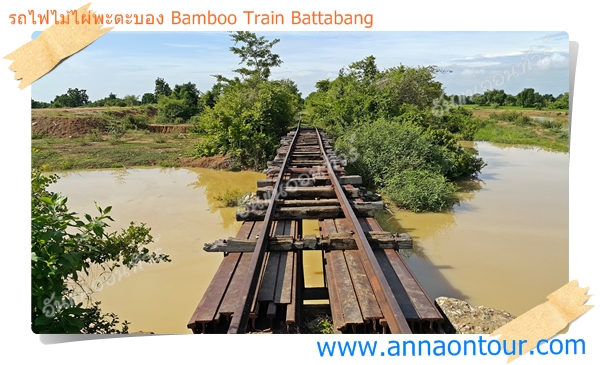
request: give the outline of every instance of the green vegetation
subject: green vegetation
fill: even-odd
[[[231,190],[227,190],[215,198],[223,203],[225,207],[234,207],[239,206],[243,199],[247,194],[238,189]]]
[[[439,117],[433,115],[432,106],[442,93],[441,83],[434,81],[435,74],[443,71],[433,67],[412,68],[401,66],[381,71],[378,70],[372,55],[340,71],[338,78],[332,81],[326,80],[319,81],[316,86],[317,90],[306,99],[306,119],[326,129],[338,137],[335,147],[349,160],[348,171],[361,175],[367,184],[379,189],[398,206],[416,211],[443,211],[453,206],[456,188],[452,181],[460,177],[476,175],[484,165],[473,150],[465,150],[457,144],[458,139],[472,139],[479,125],[465,108],[455,108]]]
[[[333,328],[333,324],[332,319],[328,316],[319,316],[313,320],[309,322],[307,326],[309,333],[314,334],[334,334]]]
[[[148,133],[133,130],[127,131],[121,136],[117,134],[109,135],[103,135],[93,130],[87,137],[73,138],[69,139],[48,137],[32,140],[32,146],[40,151],[32,156],[32,166],[47,171],[79,169],[114,168],[121,167],[152,166],[171,167],[184,165],[186,159],[194,153],[194,147],[197,140],[193,138],[172,138],[167,135],[158,133]]]
[[[448,98],[455,104],[460,105],[476,105],[483,107],[500,108],[504,106],[511,107],[529,108],[538,110],[545,109],[550,109],[554,110],[558,109],[565,110],[569,110],[569,93],[567,92],[555,97],[550,94],[541,95],[532,88],[526,88],[515,96],[505,93],[504,90],[487,90],[482,94],[477,93],[468,97],[463,95],[452,95]]]
[[[161,124],[179,124],[187,122],[193,116],[197,114],[200,110],[198,103],[200,93],[194,84],[190,82],[182,85],[176,85],[172,92],[167,84],[160,78],[156,80],[156,91],[155,95],[158,101],[158,108],[159,112],[155,122]]]
[[[474,137],[477,140],[511,144],[534,145],[562,152],[569,152],[569,135],[567,126],[560,122],[544,120],[538,121],[526,116],[522,112],[512,111],[505,111],[499,114],[495,113],[490,114],[489,119],[485,121],[482,126],[476,133]]]
[[[416,211],[440,211],[453,207],[456,179],[476,176],[485,165],[474,150],[462,148],[457,141],[472,140],[535,145],[568,152],[568,118],[569,94],[543,95],[531,88],[526,88],[516,95],[507,94],[504,90],[490,90],[470,96],[445,95],[442,84],[436,80],[436,74],[448,72],[435,66],[417,67],[398,66],[380,70],[373,55],[342,68],[335,79],[318,80],[313,91],[304,101],[295,82],[288,79],[270,80],[271,70],[284,62],[272,51],[279,39],[269,40],[250,32],[232,32],[230,37],[234,44],[229,50],[241,58],[234,79],[215,74],[216,83],[203,93],[191,82],[171,87],[163,78],[156,78],[154,92],[141,96],[128,95],[119,99],[113,92],[106,98],[90,103],[85,90],[71,89],[49,104],[32,101],[32,107],[85,106],[129,106],[137,113],[123,113],[115,108],[100,114],[101,122],[84,137],[68,139],[51,138],[43,131],[32,132],[32,145],[41,151],[33,160],[34,167],[49,169],[94,168],[148,165],[181,166],[191,159],[221,155],[229,167],[262,169],[275,153],[281,136],[296,124],[298,117],[304,125],[317,125],[336,137],[335,148],[349,160],[348,170],[362,175],[366,183],[384,193],[398,206]],[[165,135],[150,133],[151,124],[191,124],[192,138],[170,138]],[[45,114],[54,117],[81,117],[76,108]],[[555,118],[551,120],[536,120],[531,116]]]
[[[207,102],[203,111],[194,121],[196,126],[195,131],[202,136],[202,140],[197,146],[197,155],[202,156],[212,156],[218,154],[227,154],[238,164],[258,169],[264,166],[267,160],[271,159],[279,143],[280,136],[285,133],[292,124],[301,106],[301,98],[296,85],[290,80],[281,80],[269,81],[270,68],[281,64],[279,57],[271,53],[271,48],[278,40],[268,42],[262,37],[258,38],[251,32],[236,32],[230,36],[236,43],[241,42],[246,44],[241,48],[231,47],[231,50],[241,58],[243,63],[252,68],[242,68],[235,70],[242,77],[231,80],[216,74],[217,81],[210,98],[202,99]]]
[[[450,181],[463,176],[473,175],[479,172],[484,165],[483,161],[476,157],[475,150],[466,150],[459,146],[450,133],[434,129],[427,129],[410,122],[403,123],[379,119],[373,123],[360,125],[352,130],[352,134],[347,134],[339,138],[336,146],[344,155],[349,156],[351,161],[348,167],[349,172],[360,174],[367,183],[381,190],[391,201],[404,208],[419,212],[424,211],[441,211],[450,208],[456,200],[453,195],[457,187]]]
[[[66,94],[64,94],[55,97],[51,104],[51,107],[58,108],[63,108],[67,107],[71,108],[76,107],[83,106],[89,103],[89,98],[85,90],[73,89],[69,88]]]
[[[125,320],[118,329],[119,319],[114,313],[102,314],[98,302],[86,306],[83,302],[77,303],[73,300],[74,292],[71,283],[77,284],[93,265],[101,265],[108,273],[122,266],[133,267],[141,262],[154,263],[170,260],[168,255],[151,253],[145,246],[153,241],[150,231],[144,224],[132,224],[119,233],[115,232],[109,233],[107,221],[113,220],[109,215],[111,207],[103,209],[97,206],[100,215],[96,218],[86,213],[84,221],[68,210],[67,198],[59,194],[47,191],[48,186],[58,179],[57,175],[45,176],[37,169],[33,169],[31,179],[31,220],[32,224],[31,241],[31,311],[32,331],[36,333],[127,333],[129,323]]]

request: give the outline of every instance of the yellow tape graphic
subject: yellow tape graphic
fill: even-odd
[[[574,280],[547,296],[548,301],[532,309],[491,333],[491,336],[501,335],[499,341],[506,340],[507,344],[514,340],[527,340],[527,343],[523,345],[523,354],[533,349],[541,339],[547,339],[553,336],[563,329],[571,322],[589,310],[594,306],[584,304],[592,295],[586,295],[589,288],[579,288],[576,280]],[[508,359],[508,363],[519,357],[519,355],[511,355]]]
[[[55,24],[46,29],[34,40],[27,43],[3,58],[15,61],[10,66],[11,70],[15,71],[15,80],[22,79],[18,88],[23,89],[53,69],[64,59],[78,52],[112,29],[112,27],[102,28],[102,23],[96,23],[95,17],[91,16],[94,12],[88,10],[91,2],[76,10],[68,13],[68,21],[63,24]],[[82,20],[84,13],[87,21]]]

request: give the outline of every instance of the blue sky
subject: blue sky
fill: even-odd
[[[529,86],[542,94],[559,95],[569,89],[568,62],[568,34],[564,32],[371,32],[255,32],[271,40],[277,38],[281,40],[272,50],[281,56],[283,65],[272,70],[272,79],[289,78],[296,82],[304,98],[312,91],[317,80],[335,78],[341,68],[370,55],[375,56],[379,70],[403,64],[409,66],[435,65],[451,72],[437,75],[437,80],[443,83],[447,94],[472,94],[491,86],[514,95]],[[69,88],[85,89],[92,101],[108,96],[111,91],[121,97],[131,94],[140,96],[147,92],[153,92],[155,79],[160,76],[172,86],[189,82],[195,83],[200,91],[207,91],[214,83],[213,73],[233,77],[231,70],[239,67],[239,58],[228,50],[233,44],[227,32],[123,32],[111,31],[77,54],[66,60],[32,86],[32,99],[49,102]]]

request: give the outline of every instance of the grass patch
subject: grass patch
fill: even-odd
[[[56,138],[48,137],[42,139],[32,140],[32,147],[39,151],[32,155],[32,166],[46,171],[76,169],[96,169],[101,168],[150,166],[173,167],[182,166],[182,157],[189,156],[193,144],[198,140],[190,139],[179,139],[158,144],[153,141],[154,133],[147,134],[142,131],[134,131],[126,133],[117,139],[113,136],[103,139],[101,134],[97,133],[95,138],[86,137],[86,143],[82,143],[81,139]]]
[[[157,134],[154,138],[154,142],[157,143],[162,144],[167,142],[167,137],[163,134]]]
[[[307,326],[309,333],[316,334],[334,334],[333,327],[333,323],[331,317],[324,315],[326,316],[319,316],[308,323]]]
[[[559,152],[569,152],[568,137],[568,132],[563,130],[551,129],[543,128],[537,124],[532,126],[507,125],[500,122],[489,121],[473,135],[475,140],[509,144],[524,145],[530,145],[537,146]]]
[[[225,207],[235,207],[241,205],[242,198],[247,194],[238,189],[232,190],[227,190],[223,193],[217,196],[216,199],[222,202]]]
[[[481,106],[476,104],[466,104],[461,106],[468,109],[487,109],[510,110],[520,111],[529,110],[537,110],[535,107],[526,108],[519,106],[506,106],[488,105]],[[553,109],[543,108],[542,111],[550,111],[564,113],[568,113],[568,109]]]

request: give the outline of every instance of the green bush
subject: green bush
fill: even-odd
[[[494,120],[510,122],[516,125],[520,126],[524,126],[533,124],[532,119],[525,115],[521,112],[511,110],[507,110],[509,111],[504,111],[500,114],[496,113],[490,113],[489,118]]]
[[[366,184],[382,189],[392,201],[402,207],[416,211],[440,211],[453,206],[455,186],[447,181],[463,176],[476,175],[485,165],[474,149],[464,149],[458,145],[453,135],[446,130],[431,128],[425,129],[409,122],[402,123],[380,119],[372,123],[361,125],[347,133],[336,141],[336,147],[339,155],[349,160],[348,171],[362,176]]]
[[[185,100],[180,100],[170,97],[161,96],[158,103],[159,105],[159,112],[154,121],[159,124],[178,124],[185,121],[192,117],[193,112],[187,104]]]
[[[216,199],[224,203],[225,207],[234,207],[239,206],[242,199],[246,194],[242,192],[242,191],[238,189],[233,189],[235,190],[227,190],[223,193],[217,196]]]
[[[227,154],[237,163],[257,169],[263,167],[274,154],[279,144],[280,136],[286,132],[288,127],[292,125],[299,106],[297,97],[288,85],[274,81],[255,81],[251,83],[234,83],[226,88],[223,95],[219,97],[213,108],[208,108],[197,118],[193,118],[196,123],[193,132],[202,134],[202,140],[197,146],[196,151],[199,156],[209,156],[217,154]]]
[[[380,119],[372,123],[361,125],[347,133],[336,141],[336,149],[350,161],[348,169],[362,176],[366,183],[380,187],[394,174],[407,169],[427,170],[441,174],[449,179],[477,174],[484,165],[482,160],[476,157],[476,151],[462,149],[451,136],[443,132],[430,129],[426,131],[422,128],[411,123],[401,124],[396,122]]]
[[[307,326],[309,333],[316,334],[334,334],[333,320],[328,316],[319,316],[308,323]]]
[[[551,121],[543,120],[539,122],[539,124],[542,128],[549,129],[558,129],[558,130],[562,129],[562,123],[558,121]]]
[[[128,129],[133,129],[138,130],[147,129],[149,124],[149,119],[147,115],[145,114],[139,114],[135,115],[129,114],[130,115],[126,115],[123,119],[123,123],[126,127]]]
[[[410,169],[393,174],[385,183],[383,191],[390,200],[400,207],[409,209],[415,212],[433,211],[437,212],[446,210],[452,207],[458,201],[454,194],[457,190],[456,185],[447,181],[441,174],[426,170],[418,170]]]
[[[117,316],[112,313],[102,314],[97,302],[88,307],[73,300],[74,291],[67,283],[78,283],[82,274],[88,274],[92,265],[101,265],[108,273],[123,265],[131,268],[141,262],[151,263],[171,260],[167,255],[151,253],[145,246],[153,241],[149,228],[131,223],[129,227],[119,232],[108,232],[111,207],[103,209],[97,206],[100,216],[96,217],[86,214],[84,220],[78,217],[66,207],[67,198],[59,194],[47,191],[48,186],[56,182],[57,175],[45,176],[38,170],[34,169],[31,175],[31,324],[33,333],[126,333],[128,324],[125,320],[121,329],[115,327],[119,322]]]

